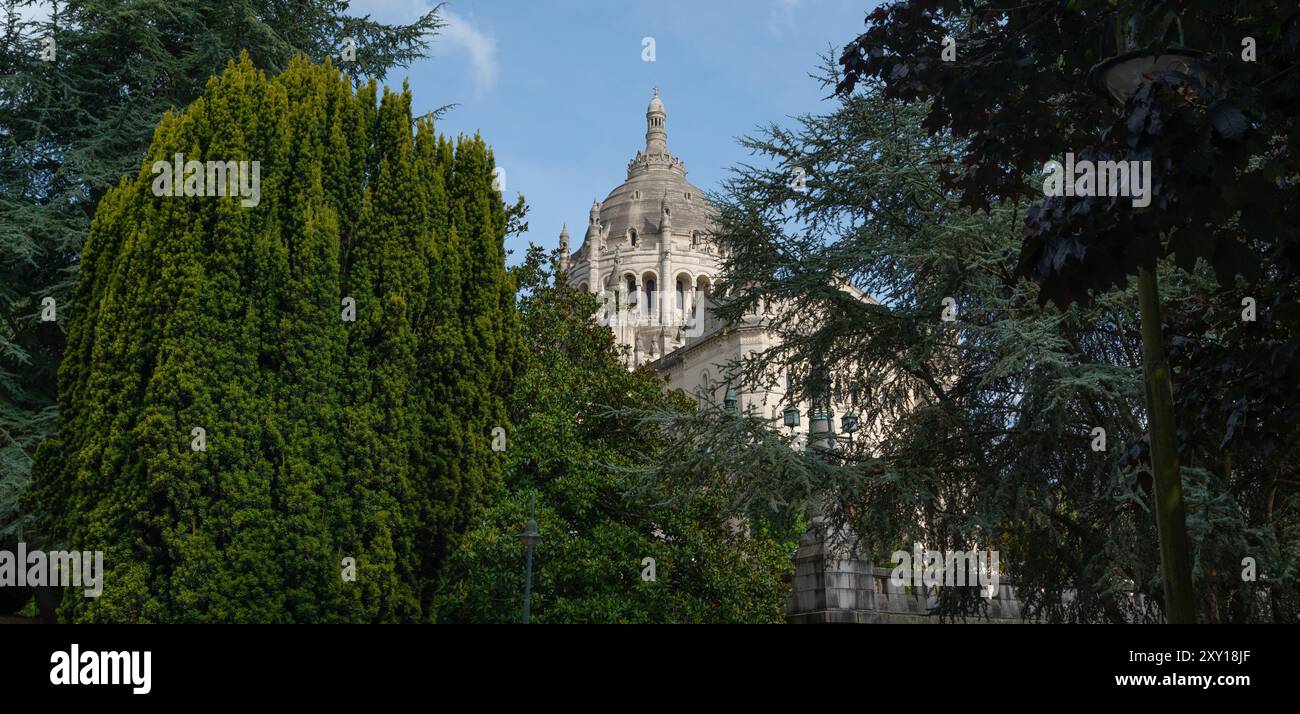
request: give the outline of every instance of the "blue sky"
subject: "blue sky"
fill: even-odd
[[[626,178],[626,164],[644,144],[644,113],[656,84],[667,109],[669,150],[686,161],[690,181],[706,191],[717,189],[727,167],[749,158],[734,140],[769,122],[787,123],[792,115],[829,110],[821,86],[807,76],[819,66],[819,55],[850,41],[861,31],[871,0],[458,0],[445,4],[445,18],[451,22],[433,43],[431,57],[385,78],[394,87],[409,77],[417,114],[451,103],[459,104],[440,123],[440,130],[451,134],[481,132],[505,170],[508,198],[522,192],[530,206],[528,234],[510,239],[516,262],[529,241],[554,248],[562,223],[569,223],[573,250],[580,246],[592,198],[601,199]],[[434,4],[426,0],[354,0],[350,11],[384,21],[409,21]],[[655,62],[642,61],[644,37],[655,39]]]

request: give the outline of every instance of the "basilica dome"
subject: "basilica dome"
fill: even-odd
[[[702,191],[687,180],[684,162],[667,151],[666,114],[657,90],[646,111],[647,128],[645,149],[629,162],[626,181],[611,191],[601,204],[600,221],[610,239],[626,237],[634,230],[638,236],[657,235],[660,231],[661,207],[666,203],[671,213],[673,235],[690,236],[692,231],[707,231],[711,224],[712,209]]]
[[[712,208],[701,190],[686,180],[684,170],[679,172],[671,169],[631,169],[627,180],[611,191],[601,203],[599,218],[612,244],[621,243],[628,247],[634,232],[639,237],[658,236],[661,230],[661,208],[666,202],[672,218],[672,233],[675,238],[689,239],[693,231],[700,237],[708,232],[711,225]]]
[[[657,91],[647,107],[645,145],[627,165],[627,179],[590,208],[583,246],[575,253],[570,253],[567,227],[561,231],[560,269],[572,285],[594,292],[617,291],[616,305],[621,311],[633,310],[636,314],[615,329],[618,340],[632,349],[632,358],[636,365],[662,356],[713,326],[703,308],[718,273],[720,261],[711,239],[716,211],[699,188],[687,181],[685,162],[668,151],[665,107]]]

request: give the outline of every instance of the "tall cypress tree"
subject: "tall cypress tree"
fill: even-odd
[[[80,621],[413,621],[432,619],[429,599],[443,559],[500,473],[489,443],[492,427],[506,427],[502,398],[518,353],[517,318],[499,296],[512,288],[504,267],[504,207],[492,186],[489,154],[481,139],[462,139],[455,148],[421,120],[413,137],[409,91],[385,92],[377,106],[374,82],[355,90],[338,70],[297,60],[270,82],[246,58],[229,66],[185,112],[163,118],[139,175],[107,192],[86,244],[75,294],[84,306],[70,324],[68,356],[60,370],[61,427],[39,450],[30,502],[48,533],[77,550],[105,550],[105,589],[97,600],[68,591],[62,613]],[[156,196],[154,161],[171,162],[178,152],[187,161],[260,161],[260,202],[247,208],[238,196]]]

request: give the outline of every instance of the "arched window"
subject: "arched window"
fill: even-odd
[[[638,244],[638,236],[637,231],[633,228],[629,228],[628,234],[631,247],[636,247]]]
[[[685,311],[685,283],[680,277],[676,282],[676,309],[680,311]]]
[[[644,288],[646,300],[647,311],[653,312],[656,308],[654,299],[655,287],[655,280],[652,278],[646,278],[644,281]]]
[[[634,306],[638,303],[637,298],[638,294],[634,276],[628,275],[626,278],[626,291],[629,298],[629,305]]]

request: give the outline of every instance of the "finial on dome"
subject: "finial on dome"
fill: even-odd
[[[654,95],[648,106],[647,114],[646,155],[667,154],[666,139],[666,114],[664,106],[659,97],[659,91],[657,85],[654,89]]]

